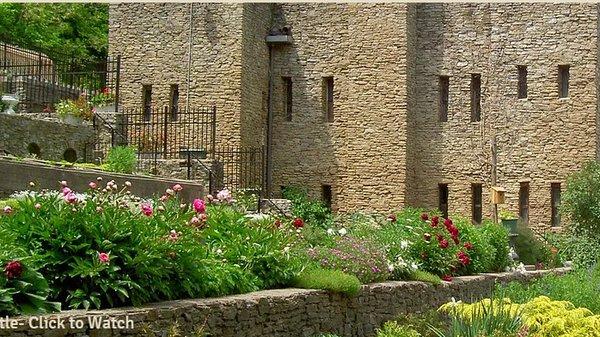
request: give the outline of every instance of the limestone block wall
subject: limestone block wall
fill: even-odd
[[[530,224],[545,228],[550,222],[551,182],[564,182],[568,174],[580,168],[584,162],[595,158],[598,149],[597,126],[598,6],[594,4],[530,4],[420,4],[417,10],[418,51],[416,87],[416,104],[411,112],[409,122],[410,142],[408,150],[411,164],[408,203],[428,207],[438,207],[438,183],[449,183],[449,213],[471,214],[471,183],[483,183],[484,216],[491,216],[492,208],[489,202],[490,166],[490,140],[495,131],[498,138],[498,185],[507,188],[507,208],[517,214],[519,183],[527,180],[530,185]],[[481,103],[482,121],[470,122],[470,81],[472,72],[481,74],[482,98]],[[439,75],[450,76],[448,122],[438,122]],[[558,98],[558,65],[570,64],[569,98]],[[528,98],[517,99],[518,65],[527,65]]]
[[[404,203],[406,176],[407,79],[408,75],[407,48],[411,34],[407,33],[412,4],[299,4],[284,3],[275,8],[275,19],[278,26],[286,25],[291,28],[294,44],[274,51],[275,108],[274,115],[274,187],[296,185],[307,187],[313,196],[320,197],[322,184],[332,185],[333,208],[339,211],[350,211],[364,208],[368,203],[374,210],[385,211],[401,207]],[[323,106],[323,77],[334,77],[334,122],[326,122]],[[292,77],[293,109],[291,122],[286,120],[284,83],[282,77]]]
[[[387,321],[404,314],[422,312],[434,309],[453,298],[469,302],[490,295],[495,282],[515,281],[528,282],[543,275],[548,271],[536,271],[523,274],[504,273],[455,278],[453,282],[436,286],[420,282],[393,282],[365,285],[357,296],[352,298],[317,290],[287,289],[269,290],[240,295],[209,299],[196,299],[159,303],[136,308],[115,309],[98,311],[68,311],[55,315],[41,316],[55,324],[62,321],[66,328],[49,331],[29,329],[28,317],[16,318],[17,329],[0,329],[0,336],[24,337],[35,336],[79,337],[88,336],[165,336],[176,330],[182,336],[208,335],[217,337],[247,337],[251,336],[280,337],[312,337],[324,333],[333,333],[345,337],[366,337],[375,336],[375,329]],[[106,323],[111,319],[122,322],[122,328],[90,329],[89,319]],[[71,328],[70,321],[82,321],[81,327]],[[563,269],[554,272],[564,273]]]
[[[34,146],[29,144],[35,144],[40,149],[38,158],[41,159],[60,161],[64,159],[64,154],[67,149],[74,149],[78,160],[82,161],[87,157],[91,156],[95,139],[95,135],[94,130],[91,124],[77,125],[66,124],[56,119],[42,119],[26,114],[18,114],[12,115],[0,114],[0,150],[3,150],[15,156],[23,157],[30,156],[30,151]]]
[[[232,145],[239,144],[241,137],[241,112],[242,50],[243,4],[180,3],[126,3],[109,5],[109,51],[111,55],[122,55],[120,94],[124,109],[142,107],[142,85],[152,85],[152,104],[157,107],[168,106],[172,84],[179,84],[179,107],[183,110],[187,105],[188,82],[189,43],[191,34],[192,47],[191,68],[189,86],[189,107],[217,105],[217,137],[219,143]]]

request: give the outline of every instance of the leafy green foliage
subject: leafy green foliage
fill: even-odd
[[[137,159],[136,148],[131,146],[117,146],[110,149],[107,155],[106,162],[106,166],[109,171],[123,173],[131,173],[135,170],[137,163]]]
[[[289,187],[283,190],[283,197],[290,200],[292,203],[292,212],[294,216],[303,219],[308,224],[315,226],[319,226],[323,228],[328,228],[333,222],[333,217],[331,211],[323,202],[309,198],[306,191],[300,188],[294,187]]]
[[[360,291],[361,284],[357,277],[353,275],[350,275],[338,270],[334,270],[317,268],[311,268],[299,274],[294,283],[294,287],[309,289],[318,289],[341,293],[350,296],[354,296]]]
[[[600,288],[600,266],[594,269],[579,269],[568,274],[560,276],[552,274],[549,274],[529,284],[522,284],[518,282],[512,282],[504,286],[498,285],[497,292],[502,293],[516,302],[523,303],[541,295],[547,296],[555,300],[563,300],[571,302],[578,307],[584,307],[589,309],[596,314],[600,314],[600,296],[597,295]]]
[[[492,247],[493,255],[491,258],[490,268],[486,271],[504,271],[511,262],[509,255],[510,249],[508,235],[508,230],[502,226],[491,222],[486,222],[480,227],[479,227],[483,236]]]
[[[108,5],[99,3],[55,3],[51,4],[21,3],[1,3],[0,8],[0,40],[26,48],[34,49],[45,53],[52,59],[62,59],[74,57],[75,61],[80,64],[106,59],[108,47]]]
[[[408,277],[409,280],[418,281],[429,283],[436,285],[442,284],[441,283],[441,278],[438,276],[428,272],[420,270],[416,270],[412,272],[411,272]]]
[[[587,236],[593,238],[600,239],[600,162],[594,161],[586,164],[582,170],[571,175],[567,180],[567,187],[561,198],[562,207],[561,209],[569,217],[568,230],[576,236]]]
[[[544,236],[545,240],[557,249],[557,260],[563,263],[570,260],[575,268],[593,268],[600,260],[600,241],[584,236],[580,236],[578,237],[571,234],[561,234],[549,233]]]
[[[542,263],[546,266],[551,265],[552,256],[549,246],[534,235],[533,231],[526,225],[520,222],[519,221],[517,228],[516,236],[514,243],[515,250],[519,257],[519,260],[526,264],[531,264]]]
[[[422,335],[410,326],[405,325],[401,325],[394,321],[389,321],[384,324],[382,328],[377,330],[377,334],[376,337],[419,337]]]

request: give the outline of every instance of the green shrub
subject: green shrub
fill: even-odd
[[[295,280],[294,285],[299,288],[312,289],[318,289],[341,293],[350,296],[355,296],[360,291],[361,284],[357,277],[353,275],[350,275],[338,270],[333,270],[317,268],[315,269],[309,269],[302,272]]]
[[[117,146],[110,149],[107,156],[106,161],[106,166],[109,171],[121,173],[132,173],[136,169],[137,161],[137,156],[135,147],[127,146]]]
[[[545,235],[545,239],[557,249],[557,260],[562,263],[567,261],[571,261],[574,268],[591,268],[597,264],[600,259],[600,241],[583,236],[578,237],[571,234],[560,234],[550,233]]]
[[[429,283],[436,285],[442,284],[441,283],[441,278],[438,276],[428,272],[420,270],[416,270],[410,273],[408,278],[409,280],[418,281]]]
[[[519,222],[517,226],[516,234],[519,234],[515,237],[514,244],[515,250],[519,257],[519,260],[525,264],[531,264],[542,263],[546,266],[551,265],[552,256],[550,248],[548,245],[535,236],[533,232],[526,224]]]
[[[422,335],[410,326],[401,325],[394,321],[389,321],[384,324],[382,328],[377,330],[377,333],[376,337],[419,337]]]
[[[283,194],[283,198],[288,199],[292,202],[292,212],[294,217],[301,218],[308,224],[325,228],[329,228],[333,222],[333,217],[330,209],[322,202],[317,200],[313,200],[308,197],[306,190],[296,187],[289,187],[284,189]]]
[[[459,236],[463,247],[467,246],[471,247],[467,251],[471,259],[471,263],[465,266],[458,271],[459,273],[467,275],[482,273],[494,270],[494,260],[496,252],[492,243],[481,227],[472,225],[470,220],[458,217],[460,218],[455,218],[456,225],[459,230]]]
[[[489,222],[485,222],[481,227],[482,234],[487,240],[492,247],[494,252],[491,265],[489,271],[493,271],[497,272],[504,271],[511,262],[511,258],[509,257],[510,247],[509,248],[508,230],[503,226]]]
[[[568,218],[567,226],[570,232],[577,236],[586,236],[598,239],[600,238],[600,162],[596,161],[592,161],[585,165],[582,170],[571,175],[567,180],[567,186],[561,197],[561,209]]]
[[[399,315],[394,319],[399,324],[410,327],[420,333],[424,337],[436,337],[434,330],[440,329],[444,329],[448,326],[450,322],[447,316],[440,313],[436,310],[429,310],[423,313],[410,313]]]

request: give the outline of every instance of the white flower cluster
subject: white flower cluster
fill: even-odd
[[[524,274],[526,271],[525,265],[521,262],[517,265],[509,266],[506,267],[506,271],[509,272],[514,272]]]
[[[415,261],[412,261],[408,259],[404,259],[403,257],[399,255],[396,260],[397,261],[392,262],[388,262],[388,269],[390,272],[394,272],[394,271],[402,273],[407,273],[412,272],[418,270],[419,266]]]
[[[344,228],[342,228],[338,230],[337,231],[332,228],[330,228],[327,230],[327,234],[329,235],[333,235],[340,234],[338,235],[343,236],[347,234],[347,230]]]

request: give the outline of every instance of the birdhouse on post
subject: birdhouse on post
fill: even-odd
[[[506,189],[497,186],[493,186],[492,188],[491,186],[491,198],[492,204],[504,204],[505,202],[505,195]]]

